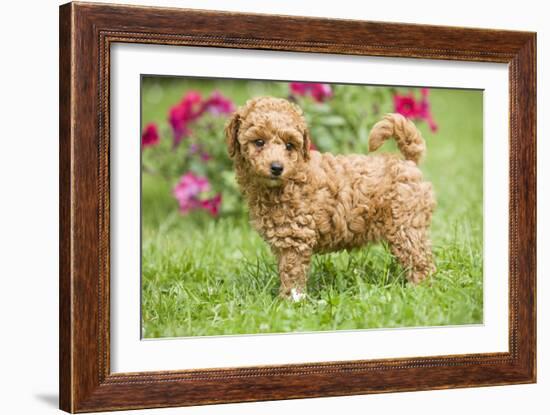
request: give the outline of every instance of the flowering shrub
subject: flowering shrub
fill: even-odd
[[[216,216],[220,213],[222,201],[235,202],[238,194],[232,175],[232,165],[227,155],[224,137],[224,125],[228,117],[235,109],[234,103],[217,91],[205,98],[197,91],[187,91],[181,100],[169,109],[167,119],[169,127],[160,134],[156,125],[152,123],[147,124],[142,134],[142,168],[144,173],[156,175],[171,183],[176,182],[172,192],[181,214],[187,214],[193,211],[202,210]],[[222,199],[222,190],[225,194]]]
[[[188,90],[178,102],[169,108],[165,126],[151,122],[145,125],[141,137],[143,173],[157,176],[171,186],[175,205],[183,215],[196,211],[203,211],[215,217],[224,212],[244,213],[244,205],[235,182],[233,167],[225,146],[224,127],[229,115],[236,109],[235,102],[217,90],[204,98],[199,91]],[[418,100],[412,92],[404,94],[392,88],[348,85],[332,85],[320,83],[292,82],[288,84],[280,83],[270,91],[270,95],[285,96],[299,105],[303,110],[310,129],[312,140],[312,149],[337,153],[368,153],[368,134],[372,126],[387,112],[398,112],[414,120],[425,121],[433,132],[438,128],[431,113],[428,89],[424,88]],[[250,96],[260,95],[259,91]]]

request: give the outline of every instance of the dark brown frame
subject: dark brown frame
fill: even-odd
[[[342,20],[97,4],[71,3],[60,7],[60,408],[69,412],[81,412],[327,396],[526,383],[536,382],[536,366],[536,37],[535,33]],[[510,142],[509,325],[509,352],[414,358],[298,364],[276,366],[135,373],[111,373],[109,346],[109,70],[110,45],[115,42],[201,46],[242,49],[258,49],[340,54],[509,63]]]

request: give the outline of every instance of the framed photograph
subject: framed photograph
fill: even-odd
[[[60,8],[60,407],[69,413],[528,383],[536,382],[536,33],[524,32],[69,2]]]

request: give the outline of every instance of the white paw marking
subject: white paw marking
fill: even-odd
[[[293,288],[291,290],[291,296],[293,300],[293,301],[298,302],[305,298],[305,294],[296,290],[297,289]]]

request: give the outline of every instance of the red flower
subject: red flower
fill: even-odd
[[[300,96],[310,96],[317,102],[323,102],[332,97],[333,94],[331,86],[329,84],[317,83],[308,83],[292,82],[288,85],[292,94]]]
[[[160,141],[160,137],[158,131],[157,125],[153,123],[149,123],[145,128],[143,132],[142,131],[141,144],[142,148],[144,148],[157,145]]]
[[[401,114],[406,117],[412,119],[422,120],[427,122],[430,129],[433,132],[437,131],[438,127],[431,113],[431,106],[428,98],[429,92],[429,88],[421,88],[421,98],[418,102],[411,91],[408,95],[394,94],[394,111]]]
[[[210,184],[207,179],[208,178],[196,175],[192,172],[188,172],[180,178],[180,180],[173,189],[173,195],[178,201],[180,213],[185,214],[189,213],[191,210],[202,209],[206,209],[213,217],[218,215],[221,203],[221,194],[219,193],[209,199],[200,199],[201,194],[210,191]]]
[[[415,118],[418,110],[417,107],[417,102],[411,92],[409,95],[400,95],[398,94],[394,95],[394,104],[395,112],[399,113],[406,117],[411,118]]]
[[[201,207],[204,209],[208,210],[211,215],[213,216],[217,216],[219,212],[222,197],[220,192],[213,197],[212,198],[201,201]]]
[[[182,139],[190,135],[191,131],[189,127],[190,123],[199,118],[204,110],[201,104],[202,99],[200,93],[193,91],[189,91],[184,97],[181,102],[170,109],[169,116],[169,121],[173,130],[174,140],[174,146],[177,146]]]
[[[316,83],[317,84],[312,84],[311,93],[312,97],[318,102],[322,102],[332,97],[332,90],[330,86],[331,85],[326,84]]]
[[[169,121],[172,127],[174,138],[174,147],[178,145],[183,139],[189,136],[192,132],[190,128],[190,124],[196,121],[206,112],[216,115],[225,114],[229,114],[235,110],[234,104],[220,93],[215,91],[205,102],[197,91],[189,91],[184,97],[181,102],[171,108],[169,114]]]
[[[291,91],[291,93],[301,96],[305,96],[309,90],[309,84],[305,83],[293,82],[291,82],[289,86]]]

